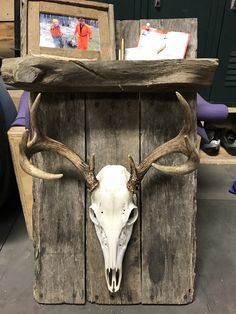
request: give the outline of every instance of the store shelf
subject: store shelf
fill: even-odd
[[[210,156],[201,150],[200,151],[200,163],[203,164],[212,164],[221,165],[225,165],[230,164],[228,165],[236,164],[236,156],[229,155],[226,150],[222,147],[221,146],[219,154],[216,156]]]
[[[236,113],[236,107],[228,107],[228,112],[231,113]]]

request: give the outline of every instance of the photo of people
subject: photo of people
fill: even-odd
[[[56,15],[49,13],[40,13],[40,47],[57,48],[70,48],[74,49],[96,51],[100,51],[100,38],[99,33],[98,20],[83,18],[85,17],[76,17],[68,16]]]

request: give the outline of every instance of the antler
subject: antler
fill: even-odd
[[[159,170],[164,173],[169,174],[186,174],[191,172],[195,170],[199,162],[199,155],[197,150],[194,145],[190,140],[190,135],[191,129],[195,122],[194,115],[189,105],[182,95],[177,92],[176,91],[176,95],[184,112],[184,125],[182,129],[178,135],[174,138],[165,143],[158,147],[154,150],[137,166],[135,164],[133,159],[129,154],[130,170],[130,178],[127,184],[129,191],[133,192],[137,189],[143,178],[151,166]],[[188,157],[187,162],[181,165],[171,166],[166,166],[154,163],[159,159],[164,156],[171,153],[181,153]]]
[[[88,188],[91,193],[98,185],[98,181],[94,173],[95,165],[95,156],[93,155],[89,164],[85,163],[80,156],[63,144],[50,138],[43,134],[42,130],[39,126],[37,118],[37,112],[40,102],[41,98],[41,94],[38,94],[34,102],[31,107],[30,112],[30,118],[32,137],[30,141],[29,136],[29,130],[26,130],[23,135],[20,145],[20,164],[24,171],[30,175],[40,178],[49,180],[62,178],[63,174],[54,174],[46,172],[37,168],[30,162],[30,158],[36,153],[43,151],[49,151],[54,152],[66,158],[73,163],[85,181]]]

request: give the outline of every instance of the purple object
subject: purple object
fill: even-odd
[[[28,130],[30,126],[29,119],[29,103],[30,93],[26,91],[24,91],[21,96],[19,106],[19,110],[16,118],[12,125],[13,126],[25,126]]]
[[[205,127],[203,127],[199,125],[197,125],[197,132],[201,137],[202,138],[206,141],[209,142],[209,140],[206,132],[204,128]]]
[[[235,194],[236,194],[236,182],[235,180],[232,187],[229,191],[230,193]]]
[[[197,96],[197,120],[202,121],[212,122],[216,122],[225,120],[228,116],[228,108],[226,105],[222,104],[212,104],[203,99],[198,93]]]
[[[210,122],[215,122],[224,121],[228,116],[228,108],[226,105],[222,104],[212,104],[203,99],[198,93],[197,96],[197,118],[198,122],[197,131],[199,135],[207,141],[208,141],[208,137],[205,130],[201,125],[201,121]]]

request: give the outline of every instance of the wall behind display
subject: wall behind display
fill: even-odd
[[[220,60],[220,64],[216,75],[211,93],[211,100],[219,102],[224,102],[231,106],[236,106],[236,37],[234,31],[236,28],[236,11],[230,9],[231,4],[231,0],[227,0],[226,2],[222,24],[221,31],[221,35],[219,41],[217,56]]]

